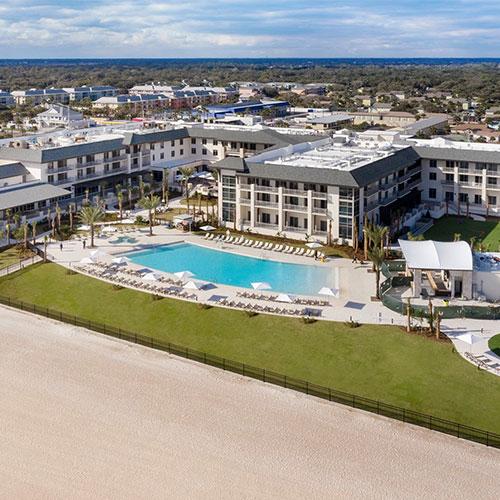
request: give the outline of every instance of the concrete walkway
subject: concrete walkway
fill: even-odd
[[[0,392],[3,400],[0,415],[0,480],[3,498],[99,499],[176,498],[233,499],[332,499],[336,498],[433,499],[467,498],[497,499],[500,482],[498,474],[499,450],[338,405],[159,352],[1,306]]]
[[[109,255],[99,260],[110,263],[114,255],[130,251],[144,249],[150,246],[186,242],[220,250],[237,253],[243,255],[285,262],[322,266],[330,270],[337,267],[340,277],[340,294],[338,298],[317,296],[313,298],[329,299],[330,307],[321,307],[322,319],[342,322],[352,320],[365,324],[375,324],[406,325],[406,317],[390,310],[381,303],[371,300],[375,290],[375,274],[370,272],[370,264],[352,264],[349,259],[333,258],[324,263],[320,263],[311,258],[268,251],[222,243],[214,243],[199,236],[160,226],[155,226],[153,238],[149,236],[149,231],[146,227],[126,234],[136,241],[132,243],[111,244],[119,233],[95,240],[96,247]],[[442,332],[450,338],[458,352],[467,360],[499,376],[500,370],[494,363],[500,363],[500,359],[488,349],[488,339],[498,333],[500,329],[497,321],[462,319],[450,319],[442,321]],[[58,242],[49,244],[48,253],[56,263],[73,268],[85,257],[89,257],[92,250],[88,246],[90,242],[87,237],[87,246],[84,250],[81,240],[64,241],[62,253]],[[206,302],[213,294],[226,296],[230,299],[240,300],[238,293],[249,290],[216,283],[216,289],[196,291],[198,302]],[[484,341],[474,345],[472,354],[476,357],[484,356],[488,363],[471,357],[471,348],[455,338],[466,331],[482,337]],[[244,301],[262,305],[285,306],[289,305],[274,302],[245,300]],[[127,267],[134,270],[142,267],[131,263]],[[170,273],[159,273],[171,278]]]

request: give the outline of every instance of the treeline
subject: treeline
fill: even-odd
[[[0,67],[0,88],[8,90],[24,89],[34,87],[55,87],[105,84],[112,85],[124,91],[134,85],[152,81],[179,84],[185,81],[192,85],[202,85],[208,82],[213,85],[225,85],[232,81],[286,81],[308,83],[318,82],[331,84],[333,90],[351,92],[361,87],[371,88],[373,92],[400,90],[417,95],[429,87],[451,91],[462,97],[478,97],[487,104],[500,103],[500,69],[497,64],[429,65],[387,65],[318,65],[307,67],[282,64],[277,66],[257,64],[228,62],[198,62],[194,63],[154,62],[149,61],[143,65],[121,63],[97,64],[86,64],[16,65]]]

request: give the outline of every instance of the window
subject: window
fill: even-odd
[[[445,174],[445,180],[449,182],[453,182],[454,180],[454,174],[450,174],[449,173]]]
[[[213,156],[218,156],[218,151],[217,150],[213,150]]]
[[[195,138],[191,138],[191,144],[194,145],[196,144],[196,139]]]
[[[475,176],[475,183],[480,184],[482,183],[482,177],[480,176]]]
[[[488,196],[488,204],[491,205],[495,205],[497,204],[497,200],[496,196]]]
[[[468,182],[468,176],[466,175],[460,175],[459,178],[460,182]]]
[[[429,180],[436,180],[437,178],[437,173],[435,172],[429,172]]]
[[[446,160],[446,167],[449,168],[454,168],[454,164],[455,162],[450,160]]]
[[[164,153],[160,153],[160,160],[163,160],[164,158]]]
[[[322,232],[326,232],[328,230],[327,225],[327,221],[325,220],[321,220],[320,223],[319,230]]]
[[[493,177],[488,177],[487,180],[488,185],[496,185],[497,183],[497,178]]]
[[[453,202],[454,200],[454,193],[452,192],[445,192],[445,199],[446,201]]]
[[[468,169],[468,165],[469,166],[468,162],[464,161],[460,161],[459,164],[459,168],[464,169]]]
[[[350,217],[339,217],[339,237],[343,239],[351,239],[352,237],[352,221]]]
[[[207,149],[202,149],[202,154],[205,155],[208,153]]]
[[[436,199],[436,189],[434,188],[430,188],[429,191],[429,199]]]
[[[181,156],[184,155],[184,149],[180,149],[180,154]]]
[[[54,181],[54,175],[48,175],[48,182],[51,183]]]
[[[429,162],[430,169],[431,168],[436,168],[437,166],[437,160],[433,159],[432,158]]]
[[[207,139],[202,139],[202,144],[205,145],[207,144]]]
[[[183,139],[180,139],[179,142],[180,145],[183,145]]]
[[[289,219],[289,226],[292,227],[296,228],[299,227],[299,218],[294,216],[291,216]]]
[[[268,213],[262,213],[261,217],[262,217],[261,221],[264,223],[269,224],[271,222],[270,218],[270,214]]]
[[[173,139],[171,142],[171,147],[174,147],[175,146],[175,142]]]
[[[482,203],[482,200],[481,195],[476,194],[475,196],[474,194],[474,204],[479,205],[483,204]]]
[[[218,140],[213,140],[213,145],[216,146],[218,145]]]
[[[174,157],[175,155],[175,151],[171,151],[171,157]]]
[[[459,201],[462,202],[467,202],[468,200],[468,194],[466,193],[459,193]]]
[[[194,154],[195,155],[197,150],[195,149],[197,148],[191,148],[191,154]]]

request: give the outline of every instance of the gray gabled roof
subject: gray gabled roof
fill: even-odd
[[[265,163],[257,163],[250,161],[246,161],[237,157],[228,157],[216,163],[213,168],[233,170],[242,175],[261,177],[267,177],[279,180],[292,180],[300,182],[317,183],[353,187],[359,187],[366,186],[375,181],[400,169],[412,165],[420,158],[410,146],[371,163],[351,170],[345,170],[334,168],[324,168]]]
[[[160,142],[179,139],[190,138],[186,128],[181,128],[179,129],[174,129],[159,131],[155,131],[144,133],[125,132],[124,136],[123,145],[136,145],[146,143],[156,142]]]
[[[23,164],[19,162],[9,162],[5,163],[0,160],[0,179],[6,179],[12,177],[20,176],[25,175],[29,175],[29,172]]]
[[[413,148],[420,157],[428,159],[443,160],[476,162],[485,163],[495,163],[500,164],[500,151],[491,151],[476,149],[472,149],[445,147],[442,148],[438,147],[422,146],[414,145]]]
[[[4,210],[8,208],[12,208],[23,205],[36,202],[53,199],[65,196],[71,195],[71,192],[56,186],[41,183],[40,184],[25,186],[17,186],[14,188],[0,192],[0,210]]]

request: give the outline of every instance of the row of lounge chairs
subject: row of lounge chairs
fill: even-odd
[[[302,316],[307,314],[307,309],[291,309],[279,307],[273,307],[230,300],[225,299],[220,301],[219,300],[219,304],[229,307],[252,311],[257,312],[262,312],[272,314],[282,314],[296,316]]]
[[[153,283],[148,283],[126,276],[121,276],[120,273],[110,267],[106,269],[93,265],[78,266],[77,268],[80,272],[103,279],[105,279],[115,284],[151,292],[157,295],[167,296],[197,301],[198,297],[196,294],[188,292],[179,287],[173,286],[164,286]]]
[[[479,367],[487,370],[491,370],[496,372],[500,372],[500,364],[487,356],[483,354],[481,355],[475,355],[469,352],[465,352],[465,356],[473,363]]]
[[[212,233],[206,233],[204,239],[208,241],[227,243],[242,246],[268,251],[274,251],[287,254],[291,254],[299,256],[313,257],[326,258],[326,256],[323,252],[319,252],[311,249],[306,249],[302,247],[297,247],[289,245],[248,239],[243,236],[237,237],[220,235],[216,236]]]
[[[237,292],[237,296],[256,300],[271,301],[276,301],[278,295],[269,295],[250,292],[242,291],[244,292]],[[324,300],[303,298],[298,297],[293,299],[292,303],[297,304],[313,306],[330,306],[329,302]]]

